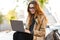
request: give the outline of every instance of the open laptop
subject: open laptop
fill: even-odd
[[[24,28],[23,21],[17,20],[10,20],[11,24],[12,30],[15,31],[25,32]]]

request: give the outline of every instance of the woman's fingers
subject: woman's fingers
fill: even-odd
[[[30,33],[30,31],[29,30],[25,30],[25,32]]]

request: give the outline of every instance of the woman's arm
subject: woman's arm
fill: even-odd
[[[42,37],[40,36],[45,36],[45,29],[43,29],[39,31],[38,30],[34,30],[34,35],[37,36]]]
[[[40,30],[34,30],[34,35],[37,36],[45,36],[45,32],[46,26],[46,20],[44,19],[42,24]],[[38,24],[38,26],[39,26],[39,25]]]

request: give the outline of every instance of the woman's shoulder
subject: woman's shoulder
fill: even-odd
[[[41,14],[37,16],[39,17],[37,18],[44,18],[46,16],[42,14]]]

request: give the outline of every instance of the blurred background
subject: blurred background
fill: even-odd
[[[10,24],[10,20],[22,20],[24,22],[24,24],[26,24],[27,16],[29,14],[27,13],[27,7],[30,1],[32,1],[32,0],[0,0],[0,34],[1,36],[0,36],[1,40],[4,40],[3,35],[2,33],[4,33],[5,36],[5,32],[2,32],[6,30],[11,30],[11,24]],[[56,29],[58,29],[58,32],[60,32],[60,18],[59,17],[60,17],[60,5],[59,4],[60,4],[60,0],[36,0],[42,8],[45,13],[45,14],[47,16],[47,19],[48,19],[47,27],[46,27],[46,37],[52,31]],[[14,33],[14,32],[9,32],[9,35],[8,36],[6,36],[6,39],[8,36],[12,36],[13,34],[12,33]],[[12,38],[10,37],[10,39],[8,38],[9,40],[12,40]],[[10,35],[11,34],[11,35]],[[6,40],[7,40],[7,39]]]

